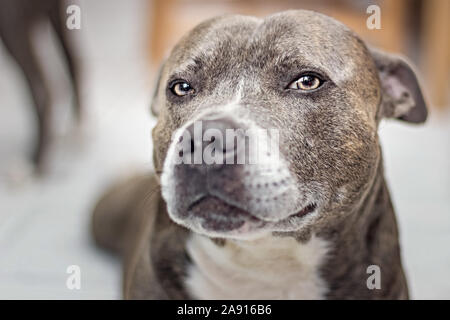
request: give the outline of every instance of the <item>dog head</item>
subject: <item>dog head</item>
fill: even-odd
[[[159,120],[153,131],[155,167],[162,170],[161,179],[162,194],[170,216],[174,221],[196,232],[210,236],[247,239],[271,232],[289,232],[313,228],[320,221],[332,222],[339,215],[352,214],[350,209],[359,203],[375,178],[381,159],[377,130],[379,121],[386,116],[416,123],[424,122],[428,113],[414,72],[403,58],[368,48],[351,30],[329,17],[309,11],[287,11],[261,19],[246,16],[228,15],[206,21],[187,34],[177,45],[163,65],[151,108]]]

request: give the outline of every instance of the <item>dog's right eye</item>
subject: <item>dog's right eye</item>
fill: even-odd
[[[302,75],[297,79],[289,84],[288,88],[291,89],[305,91],[312,91],[318,88],[322,85],[324,81],[320,78],[312,74],[305,74],[303,75]]]
[[[193,94],[195,91],[188,82],[184,81],[177,81],[170,86],[170,89],[172,93],[178,96],[184,96],[189,94]]]

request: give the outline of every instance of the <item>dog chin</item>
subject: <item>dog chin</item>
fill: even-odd
[[[213,197],[205,197],[195,202],[178,214],[170,214],[172,220],[196,233],[204,235],[213,238],[226,238],[242,240],[253,240],[262,237],[273,232],[291,232],[300,230],[311,221],[312,216],[316,215],[317,209],[316,204],[311,204],[306,206],[302,209],[286,218],[276,221],[267,221],[260,219],[249,213]]]
[[[276,223],[268,223],[263,226],[256,226],[249,222],[245,222],[241,227],[231,230],[210,229],[206,227],[197,219],[186,219],[188,220],[172,219],[172,220],[195,233],[206,236],[210,238],[218,238],[249,241],[265,237],[271,234],[275,233],[279,234],[284,233],[301,232],[310,222],[311,218],[307,216],[306,220],[298,221],[298,219],[292,219],[296,221],[284,221]]]
[[[246,217],[236,216],[236,211],[229,211],[231,217],[227,218],[217,213],[217,211],[203,211],[200,216],[189,211],[179,215],[172,215],[169,211],[169,215],[173,221],[196,233],[212,238],[226,238],[244,240],[253,240],[271,233],[269,226],[269,223],[250,216],[244,215]]]
[[[223,238],[239,240],[253,240],[264,237],[272,232],[272,231],[264,227],[254,225],[250,222],[245,222],[239,227],[235,229],[231,230],[209,229],[211,228],[206,227],[205,228],[201,222],[199,223],[188,223],[188,228],[194,232],[211,238]]]

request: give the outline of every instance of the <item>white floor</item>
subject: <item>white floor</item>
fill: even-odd
[[[59,130],[52,153],[52,167],[46,179],[21,181],[17,175],[24,167],[23,161],[31,144],[33,120],[22,79],[0,45],[0,298],[75,299],[115,299],[121,296],[121,269],[117,260],[92,246],[88,227],[92,207],[102,190],[118,177],[135,170],[151,168],[151,150],[150,131],[154,122],[149,113],[152,75],[147,72],[145,44],[141,31],[146,29],[144,1],[82,1],[82,29],[77,35],[85,63],[84,90],[83,96],[88,114],[84,134],[76,139],[70,132],[66,132],[69,105],[64,99],[68,87],[66,78],[57,72],[62,67],[55,49],[48,51],[53,44],[40,35],[41,54],[52,67],[54,85],[59,89],[55,97]],[[383,123],[380,129],[384,150],[387,177],[399,218],[405,264],[413,297],[422,299],[437,298],[450,298],[450,249],[450,118],[450,114],[434,114],[425,126],[416,127],[393,121]],[[66,286],[66,267],[77,264],[81,269],[81,290],[69,290]]]

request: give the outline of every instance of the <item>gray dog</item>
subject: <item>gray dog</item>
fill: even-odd
[[[382,157],[377,130],[381,118],[395,118],[414,123],[425,122],[427,111],[415,74],[404,59],[366,47],[363,41],[344,25],[326,16],[311,11],[287,11],[261,19],[236,15],[221,16],[202,23],[180,41],[163,65],[151,109],[159,118],[153,131],[155,175],[134,178],[113,187],[98,203],[93,216],[94,236],[100,245],[121,253],[125,262],[124,294],[126,298],[184,299],[408,299],[408,290],[401,262],[396,220],[383,173]],[[275,158],[269,151],[256,164],[240,163],[229,164],[177,163],[177,156],[191,157],[197,148],[204,148],[206,129],[214,129],[219,138],[228,130],[276,129],[279,133],[279,155]],[[378,267],[380,284],[374,288],[368,285],[369,267],[374,265]],[[181,154],[177,146],[186,136],[192,136],[188,143],[192,147]],[[237,153],[237,149],[221,141],[222,154]],[[203,123],[199,138],[195,136],[195,125],[198,121]]]

